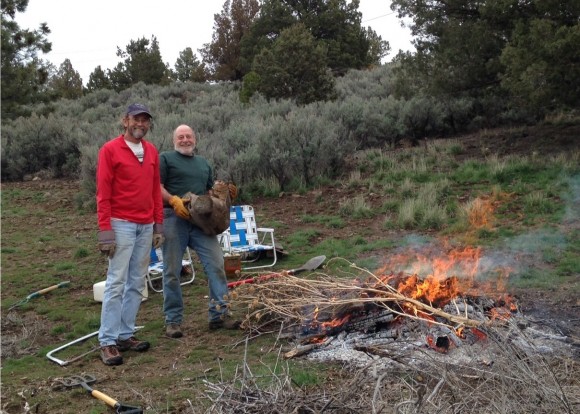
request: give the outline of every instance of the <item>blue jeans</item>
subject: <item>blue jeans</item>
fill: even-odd
[[[142,299],[142,292],[145,286],[145,277],[150,259],[150,253],[152,245],[153,223],[146,225],[117,220],[111,220],[112,228],[115,233],[116,250],[114,256],[109,259],[109,264],[103,299],[101,315],[101,325],[99,330],[98,339],[101,346],[114,345],[117,339],[124,340],[130,337],[134,334],[136,318]]]
[[[208,236],[198,227],[187,221],[176,216],[172,208],[164,208],[164,232],[165,240],[163,246],[163,289],[164,301],[163,308],[166,324],[180,324],[183,319],[183,301],[181,285],[181,273],[183,256],[187,247],[196,251],[209,282],[209,321],[220,320],[221,316],[227,312],[228,296],[227,280],[224,268],[223,252],[216,236]]]

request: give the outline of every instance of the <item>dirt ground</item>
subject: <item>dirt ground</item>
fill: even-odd
[[[140,378],[153,378],[178,369],[184,363],[192,349],[204,348],[214,350],[209,353],[214,359],[241,353],[241,349],[223,348],[223,343],[234,343],[244,338],[239,333],[223,332],[207,334],[205,317],[188,317],[184,324],[185,337],[177,341],[164,338],[160,329],[155,340],[158,351],[153,359],[134,354],[125,365],[115,368],[106,367],[99,362],[96,354],[70,368],[63,368],[63,375],[79,371],[91,371],[109,392],[115,392],[118,399],[136,400],[135,395],[129,392],[118,394],[118,389],[107,387],[107,382],[124,381],[127,374],[138,364]],[[338,184],[302,194],[283,194],[276,198],[260,199],[251,202],[261,215],[271,221],[284,224],[276,231],[276,238],[283,246],[285,238],[301,229],[314,229],[318,231],[320,241],[326,237],[349,238],[356,234],[357,229],[365,229],[365,238],[372,240],[386,237],[380,220],[372,219],[353,220],[341,229],[330,228],[318,223],[303,223],[303,215],[332,215],[341,200],[356,195],[357,190]],[[19,243],[17,235],[24,229],[32,227],[49,227],[51,231],[80,236],[80,243],[95,249],[96,214],[79,213],[75,207],[75,196],[79,189],[79,183],[75,181],[41,179],[23,182],[2,184],[2,190],[27,189],[42,191],[47,197],[37,208],[44,213],[39,217],[26,215],[2,218],[2,247]],[[461,139],[465,149],[464,158],[480,158],[486,154],[495,153],[501,156],[508,154],[546,154],[577,149],[580,126],[547,127],[521,128],[465,137]],[[526,290],[515,292],[523,312],[557,326],[562,333],[576,339],[580,338],[579,318],[580,298],[570,296],[568,290],[555,288],[548,291]],[[2,362],[9,358],[20,358],[52,345],[51,328],[46,318],[32,311],[15,314],[7,313],[5,302],[2,307]],[[139,320],[160,320],[161,294],[150,292],[150,299],[141,307]],[[29,349],[14,349],[8,340],[19,336],[23,325],[33,326],[36,331],[33,343]],[[43,259],[55,262],[70,260],[70,252],[53,246]],[[7,413],[22,412],[22,399],[3,397],[2,409]],[[186,304],[195,301],[204,302],[205,288],[185,291]],[[3,378],[3,392],[31,392],[11,386],[13,382],[27,383],[13,378]],[[84,286],[71,289],[73,296],[92,295],[90,281],[85,281]],[[98,273],[105,274],[106,266],[100,257],[88,258]],[[60,227],[57,218],[65,210],[72,220]],[[18,263],[5,263],[3,254],[2,271],[8,273],[17,267]],[[163,392],[181,392],[188,384],[176,383],[173,390],[163,390]],[[47,384],[31,383],[37,394],[46,390]],[[405,237],[403,231],[389,231],[388,238]],[[15,201],[28,209],[34,200],[22,199]],[[94,303],[86,306],[93,313],[99,312],[100,304]],[[143,395],[142,400],[155,400],[155,395]],[[205,282],[202,278],[194,283],[204,288]],[[9,288],[2,280],[2,292]],[[41,405],[36,412],[47,412]],[[377,206],[382,201],[376,196]],[[63,413],[73,412],[63,408]],[[280,264],[284,269],[284,258]]]

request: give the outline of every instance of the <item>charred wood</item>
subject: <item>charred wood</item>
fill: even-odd
[[[318,348],[323,347],[331,343],[333,339],[332,337],[327,337],[324,341],[320,342],[303,345],[299,345],[284,354],[284,359],[288,359],[300,356],[305,354],[313,350]]]

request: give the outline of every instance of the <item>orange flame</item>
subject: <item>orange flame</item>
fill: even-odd
[[[395,286],[400,293],[414,299],[420,300],[435,306],[443,306],[463,291],[467,290],[472,285],[478,270],[481,254],[481,248],[467,247],[462,249],[456,248],[434,257],[418,254],[414,256],[402,254],[391,256],[387,264],[377,272],[379,279],[379,284],[392,282],[396,280],[399,283]],[[403,267],[407,276],[402,280],[404,273],[396,276],[392,273],[385,275],[386,269],[400,269]],[[461,280],[454,275],[462,275]],[[419,277],[423,274],[427,275],[423,278]]]
[[[329,329],[341,326],[350,320],[351,316],[352,315],[348,314],[341,318],[336,318],[326,322],[323,322],[319,325],[324,329]]]
[[[376,277],[366,281],[355,279],[353,285],[373,288],[377,291],[361,293],[361,297],[380,296],[380,292],[386,285],[397,290],[400,294],[437,308],[443,308],[453,300],[461,296],[465,299],[481,296],[487,287],[495,293],[504,289],[510,270],[506,268],[497,270],[497,276],[489,286],[484,286],[479,280],[476,285],[475,281],[482,263],[485,273],[486,262],[481,263],[482,251],[481,247],[465,247],[461,248],[451,248],[436,254],[402,253],[390,256],[384,267],[375,272]],[[486,305],[488,317],[492,319],[505,319],[510,317],[512,312],[517,311],[517,305],[511,296],[505,294],[491,304],[496,307],[491,309]],[[349,313],[343,316],[339,315],[333,319],[325,322],[318,321],[319,309],[315,308],[312,316],[311,327],[326,333],[349,322],[355,316]],[[398,303],[403,311],[426,320],[436,320],[432,316],[427,314],[420,307],[408,302]],[[459,337],[469,336],[481,339],[487,337],[484,333],[473,328],[466,330],[462,327],[458,327],[456,332]],[[429,344],[439,347],[437,343]]]

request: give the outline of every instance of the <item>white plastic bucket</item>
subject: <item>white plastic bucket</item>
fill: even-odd
[[[93,286],[93,290],[94,300],[98,302],[102,302],[103,301],[105,286],[106,281],[100,281],[102,282],[95,283]],[[144,301],[148,299],[148,287],[146,282],[142,294],[143,296],[142,301]]]

